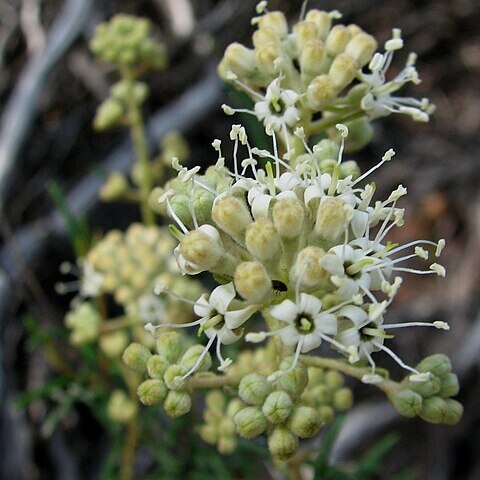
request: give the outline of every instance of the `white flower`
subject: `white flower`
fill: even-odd
[[[80,297],[94,297],[99,295],[101,291],[102,286],[104,277],[101,273],[97,272],[88,262],[85,261],[81,263],[82,273],[80,284]]]

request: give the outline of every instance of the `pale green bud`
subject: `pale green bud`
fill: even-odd
[[[259,407],[249,406],[238,411],[234,418],[237,433],[244,438],[253,438],[263,433],[266,429],[268,423],[262,411]]]
[[[280,377],[275,383],[279,389],[288,393],[293,398],[299,397],[303,392],[307,386],[309,380],[308,371],[304,364],[298,362],[296,367],[293,370],[289,371]],[[289,357],[281,362],[280,366],[280,370],[285,370],[289,369],[293,361],[293,357]]]
[[[368,34],[362,32],[352,37],[345,49],[345,53],[352,57],[355,60],[357,68],[360,68],[369,63],[371,59],[377,48],[377,43],[374,37]]]
[[[445,400],[447,407],[447,411],[443,423],[447,425],[456,425],[461,419],[463,415],[463,407],[458,401],[449,398]]]
[[[358,151],[362,149],[370,143],[374,135],[374,129],[370,121],[366,118],[361,118],[344,124],[348,127],[349,134],[345,143],[345,152],[350,153]],[[334,140],[339,142],[341,139],[340,133],[336,127],[328,130],[329,137]],[[342,162],[340,167],[343,171],[346,162]],[[342,177],[346,176],[342,171]]]
[[[242,262],[236,268],[234,276],[234,282],[236,291],[246,300],[252,303],[262,303],[269,296],[272,291],[272,282],[264,266],[258,262]]]
[[[325,40],[331,27],[331,16],[327,12],[318,10],[317,9],[313,9],[308,11],[304,19],[309,22],[313,22],[317,28],[318,35],[321,40]]]
[[[288,427],[294,434],[301,438],[309,438],[315,435],[319,430],[321,426],[321,421],[319,413],[313,408],[306,406],[299,406],[294,409],[288,421]]]
[[[301,70],[303,75],[309,75],[309,78],[313,77],[322,73],[323,69],[323,63],[325,55],[325,48],[321,41],[317,40],[310,40],[304,44],[301,53],[299,61]]]
[[[169,332],[163,332],[159,337],[156,342],[156,347],[158,354],[166,359],[169,363],[173,363],[178,359],[182,352],[183,348],[183,344],[181,335],[175,331]]]
[[[247,48],[239,43],[232,43],[227,48],[224,54],[224,56],[218,70],[221,78],[228,80],[228,72],[232,72],[242,78],[245,77],[249,77],[252,73],[255,66],[255,54],[253,50]]]
[[[267,27],[269,28],[264,28],[256,30],[253,34],[252,39],[254,47],[257,48],[268,43],[273,43],[278,42],[278,38],[275,31],[271,28]]]
[[[330,77],[331,76],[323,74],[316,77],[312,80],[307,89],[307,98],[310,107],[315,110],[320,110],[327,105],[333,102],[338,95],[338,91],[333,81]]]
[[[276,256],[280,249],[280,238],[273,223],[267,219],[261,219],[252,223],[247,227],[245,235],[245,243],[248,250],[251,254],[263,260],[267,260]]]
[[[159,379],[150,379],[145,381],[140,384],[137,390],[137,394],[140,400],[144,405],[151,406],[160,405],[163,401],[167,394],[167,390],[163,381]]]
[[[353,405],[353,395],[351,389],[344,387],[346,388],[341,388],[337,390],[333,393],[333,407],[338,411],[346,411],[351,409]]]
[[[290,278],[296,283],[299,279],[302,285],[309,287],[317,287],[327,283],[330,274],[323,268],[321,261],[325,254],[325,252],[321,247],[309,246],[301,250],[298,254],[295,262],[290,272]]]
[[[321,405],[318,409],[318,413],[323,424],[328,424],[332,422],[334,418],[335,414],[333,408],[327,405]]]
[[[137,407],[135,402],[133,402],[123,390],[114,390],[111,395],[108,403],[107,410],[108,417],[112,420],[121,423],[126,423],[133,419],[137,411]]]
[[[302,52],[308,42],[314,41],[318,41],[318,30],[316,24],[312,22],[306,21],[301,21],[294,24],[293,31],[295,35],[295,41],[299,52]]]
[[[156,355],[152,355],[149,359],[147,363],[147,367],[148,375],[152,378],[156,378],[161,379],[164,375],[170,364],[164,356]]]
[[[421,372],[430,372],[436,376],[441,377],[451,372],[452,367],[450,359],[446,355],[442,354],[434,354],[422,360],[415,368]]]
[[[218,431],[216,427],[212,425],[208,424],[207,424],[200,426],[199,432],[200,436],[205,442],[209,444],[214,445],[217,443],[218,439]]]
[[[344,385],[344,376],[340,373],[337,371],[333,370],[329,370],[325,372],[324,379],[325,384],[333,390],[334,390],[338,389]]]
[[[419,415],[422,409],[423,400],[421,396],[417,393],[411,390],[407,389],[402,389],[393,393],[390,399],[392,404],[399,413],[404,416],[411,418]]]
[[[116,358],[121,356],[127,346],[129,339],[128,334],[124,331],[117,331],[115,332],[109,333],[101,336],[99,340],[99,345],[103,353],[109,358]]]
[[[221,436],[218,441],[217,448],[219,453],[223,455],[228,455],[234,452],[235,449],[237,444],[235,437],[231,436]]]
[[[268,447],[271,454],[274,459],[282,461],[285,461],[292,457],[298,449],[298,437],[285,427],[276,427],[270,434],[268,438]]]
[[[256,405],[262,405],[272,389],[271,385],[264,376],[256,373],[251,373],[242,378],[238,388],[239,397],[247,404]]]
[[[240,235],[251,222],[252,220],[249,210],[244,201],[232,196],[225,196],[216,201],[212,211],[212,218],[219,227],[228,234],[232,236]]]
[[[138,343],[131,343],[126,349],[123,354],[122,359],[125,364],[130,368],[138,373],[145,374],[147,367],[147,363],[152,355],[148,349],[144,346]]]
[[[118,126],[122,119],[125,113],[123,105],[115,99],[109,98],[101,104],[97,110],[96,114],[93,121],[93,126],[96,130],[101,131],[107,130],[114,127]]]
[[[315,386],[312,390],[312,395],[316,400],[319,404],[329,404],[332,402],[332,398],[333,394],[331,390],[331,388],[326,385],[322,384]]]
[[[287,36],[288,32],[288,26],[287,21],[283,12],[277,11],[273,11],[265,14],[258,18],[258,27],[261,29],[269,28],[273,30],[279,38],[283,38]]]
[[[287,392],[281,391],[274,391],[268,395],[262,407],[263,412],[270,422],[274,424],[278,424],[283,423],[287,419],[291,412],[293,407],[293,403],[290,397]]]
[[[328,75],[337,91],[341,91],[353,81],[356,75],[357,69],[357,65],[354,59],[349,55],[345,53],[336,56],[331,65],[329,70]]]
[[[268,74],[272,75],[276,74],[277,69],[275,64],[275,60],[281,56],[281,51],[279,46],[275,43],[271,42],[263,45],[255,49],[255,59],[257,64],[259,68],[264,74]]]
[[[191,398],[189,394],[184,391],[179,391],[173,390],[169,392],[163,405],[166,413],[171,417],[176,418],[186,414],[191,411],[192,403]]]
[[[423,401],[422,409],[420,413],[420,417],[426,421],[436,424],[444,423],[447,416],[449,412],[449,406],[446,400],[442,398],[437,396],[433,396],[425,399]],[[450,399],[448,400],[455,401]]]
[[[286,199],[281,199],[275,202],[273,209],[273,220],[274,226],[279,235],[284,238],[295,238],[299,236],[302,230],[304,222],[305,212],[303,204],[300,200],[291,198]]]
[[[453,373],[448,373],[441,378],[441,387],[438,395],[444,398],[451,397],[457,395],[459,391],[459,384],[457,375]]]
[[[206,395],[205,400],[206,405],[208,409],[219,412],[223,412],[225,405],[225,397],[223,393],[219,390],[213,390]]]
[[[109,175],[106,182],[100,190],[99,195],[100,199],[106,201],[113,201],[118,199],[122,197],[128,188],[128,184],[127,180],[123,174],[119,172],[114,172]]]
[[[325,44],[327,51],[330,56],[335,57],[343,52],[351,38],[350,30],[343,25],[335,25],[330,31],[326,40]]]
[[[324,196],[321,200],[316,216],[315,231],[318,235],[330,242],[334,242],[336,240],[343,234],[353,215],[353,208],[338,197],[328,197]]]
[[[235,434],[235,424],[232,418],[224,418],[220,421],[219,426],[219,430],[222,437],[233,437]]]
[[[169,166],[173,157],[178,158],[181,163],[188,158],[189,154],[189,149],[188,145],[186,141],[180,132],[175,131],[171,131],[166,134],[162,139],[161,148],[163,157],[163,161]]]
[[[440,391],[441,387],[441,382],[439,378],[433,375],[428,381],[422,382],[416,382],[408,381],[408,388],[414,391],[419,394],[423,397],[428,397],[436,394]]]
[[[135,82],[132,93],[135,100],[137,104],[141,104],[147,99],[149,92],[149,88],[147,84],[142,82]]]
[[[182,357],[179,363],[184,368],[189,369],[193,367],[202,353],[204,352],[205,347],[202,345],[194,345],[187,350]],[[199,366],[197,367],[196,371],[201,372],[207,371],[211,368],[212,364],[212,360],[211,356],[209,352],[207,352]]]
[[[241,410],[244,406],[243,402],[240,399],[236,398],[230,401],[227,406],[226,412],[226,416],[233,418],[239,410]]]
[[[187,373],[188,369],[183,366],[177,364],[173,364],[167,369],[164,375],[164,381],[167,387],[172,390],[182,390],[186,384],[186,380],[181,380],[181,377]]]
[[[207,270],[208,270],[216,266],[224,254],[223,246],[218,242],[214,241],[211,236],[200,230],[194,230],[187,233],[180,242],[180,252],[186,260]]]

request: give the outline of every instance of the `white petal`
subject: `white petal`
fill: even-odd
[[[361,343],[360,335],[357,329],[355,327],[349,328],[339,333],[336,338],[337,341],[342,344],[346,347],[354,346],[359,347]]]
[[[210,296],[209,301],[210,305],[217,310],[218,313],[225,314],[227,311],[229,305],[234,298],[236,294],[235,289],[232,282],[224,285],[221,285],[213,290]]]
[[[287,108],[283,115],[283,120],[286,125],[290,127],[291,127],[297,123],[300,119],[299,113],[297,108],[293,107],[288,107],[290,108]]]
[[[367,213],[362,211],[355,210],[353,218],[351,224],[352,230],[355,237],[362,237],[365,233],[367,228],[369,217]]]
[[[316,335],[315,332],[314,332],[309,334],[303,335],[303,342],[301,350],[302,353],[306,353],[320,346],[322,342],[321,336]]]
[[[305,189],[304,196],[304,202],[307,207],[308,207],[310,202],[316,198],[320,198],[326,194],[317,186],[319,185],[311,185]]]
[[[256,103],[255,104],[254,109],[255,113],[259,119],[260,121],[264,120],[267,116],[271,114],[269,105],[267,102],[261,101]]]
[[[188,274],[189,275],[195,275],[200,273],[204,271],[204,269],[197,265],[193,263],[187,261],[183,256],[180,251],[180,246],[178,245],[174,250],[174,255],[178,266],[182,275]]]
[[[202,295],[196,302],[193,309],[196,315],[203,318],[203,317],[210,318],[213,309],[207,300],[207,294],[202,294]]]
[[[217,229],[211,225],[207,224],[202,224],[197,230],[202,232],[209,236],[212,240],[217,242],[220,243],[220,235]]]
[[[282,341],[286,346],[292,346],[297,344],[300,336],[298,332],[295,327],[291,326],[287,326],[280,331],[279,334]]]
[[[280,321],[288,323],[293,323],[299,313],[299,310],[297,306],[292,300],[286,299],[281,303],[271,308],[269,312],[271,316]]]
[[[231,344],[237,341],[242,336],[236,334],[231,330],[225,326],[224,326],[219,330],[217,330],[217,335],[219,339],[222,344],[227,345]]]
[[[258,310],[258,306],[250,306],[240,310],[228,311],[225,313],[224,318],[226,324],[228,328],[233,329],[239,328],[247,320]]]
[[[322,305],[321,300],[311,295],[305,293],[301,293],[300,298],[299,307],[298,305],[298,310],[302,313],[308,314],[312,316],[316,315],[320,312]]]
[[[334,254],[327,253],[324,257],[321,258],[320,263],[321,266],[332,275],[337,276],[343,276],[345,272],[343,262],[340,257]]]
[[[336,316],[331,314],[320,314],[314,317],[314,321],[315,329],[320,331],[322,333],[329,335],[336,335],[338,328],[338,324]]]
[[[252,213],[255,220],[268,217],[268,212],[270,203],[272,199],[271,195],[262,194],[254,198],[252,204],[251,202]]]
[[[345,317],[352,321],[356,327],[362,326],[363,323],[368,320],[368,316],[366,312],[361,308],[357,306],[351,305],[347,305],[341,309],[338,313],[338,317]]]
[[[284,103],[285,105],[290,106],[294,105],[298,99],[300,97],[299,96],[296,92],[292,90],[287,89],[283,91],[282,91],[280,95],[280,97]]]

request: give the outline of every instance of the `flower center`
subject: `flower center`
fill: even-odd
[[[310,315],[304,313],[300,313],[296,318],[294,323],[297,330],[300,334],[304,334],[304,335],[312,332],[314,328],[314,323]]]
[[[269,106],[271,114],[276,115],[282,115],[285,111],[286,104],[285,106],[285,104],[281,98],[275,98],[270,101]]]
[[[376,339],[377,338],[386,338],[385,331],[374,322],[370,322],[370,323],[366,325],[360,329],[360,335],[362,342],[368,342]]]

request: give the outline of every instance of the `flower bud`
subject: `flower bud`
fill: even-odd
[[[182,391],[177,391],[173,390],[169,392],[163,405],[165,411],[170,417],[175,418],[179,417],[188,413],[191,409],[192,403],[190,395],[186,392]]]
[[[103,353],[109,358],[117,358],[121,356],[125,349],[128,343],[129,339],[127,333],[124,331],[120,330],[115,332],[109,333],[101,336],[99,340],[99,345]]]
[[[216,427],[212,425],[208,424],[205,424],[200,427],[199,432],[200,436],[205,442],[209,444],[214,445],[217,443],[218,439],[218,431]]]
[[[333,408],[327,405],[323,405],[318,408],[318,413],[323,424],[328,424],[332,422],[335,416]]]
[[[441,378],[441,387],[438,395],[444,398],[451,397],[457,395],[459,391],[459,384],[457,375],[453,373],[448,373]]]
[[[369,144],[373,138],[374,133],[374,129],[370,121],[366,118],[361,118],[347,123],[345,123],[349,131],[349,135],[346,139],[345,146],[345,152],[348,153],[359,151]],[[328,130],[329,139],[340,142],[341,138],[340,133],[335,127]],[[344,170],[347,162],[343,162],[340,166],[341,170],[341,178],[345,178]],[[356,170],[355,175],[359,176]]]
[[[227,79],[227,73],[232,72],[240,77],[248,77],[252,74],[255,64],[255,55],[253,50],[247,48],[243,45],[239,43],[232,43],[227,48],[221,63],[219,66],[219,74],[222,79]]]
[[[219,390],[212,390],[206,395],[205,400],[206,405],[207,409],[220,412],[223,412],[225,405],[225,397],[223,393]]]
[[[279,38],[283,38],[287,36],[288,32],[288,25],[285,16],[282,12],[278,11],[273,11],[265,14],[258,18],[258,27],[261,29],[267,28],[271,28],[276,34]]]
[[[147,363],[152,355],[148,349],[144,346],[138,343],[131,343],[126,349],[123,354],[122,359],[125,364],[130,368],[138,373],[144,374],[147,368]]]
[[[160,405],[163,401],[167,394],[167,390],[163,381],[159,379],[150,379],[145,381],[140,384],[137,390],[137,394],[140,400],[144,405],[151,406]]]
[[[301,250],[298,254],[295,262],[290,272],[290,279],[297,282],[300,277],[301,281],[301,284],[308,287],[317,287],[327,282],[329,274],[322,266],[321,261],[325,254],[324,250],[319,247],[309,246]]]
[[[107,179],[106,183],[101,187],[99,194],[100,199],[106,201],[113,201],[121,198],[128,189],[128,183],[125,177],[122,173],[118,172],[112,172]]]
[[[186,351],[179,362],[182,367],[188,370],[194,366],[198,359],[203,353],[205,348],[203,345],[198,344],[191,347]],[[197,367],[196,371],[203,372],[207,371],[211,368],[212,364],[212,360],[211,356],[209,352],[207,352],[199,366]]]
[[[219,239],[216,241],[209,235],[203,231],[199,230],[194,230],[189,232],[184,236],[179,245],[181,255],[189,262],[207,270],[213,268],[219,261],[222,257],[224,253],[223,247]]]
[[[299,236],[303,228],[305,213],[303,204],[300,200],[292,198],[286,198],[284,199],[280,199],[275,202],[273,209],[273,222],[276,230],[281,237],[286,238],[295,238]]]
[[[349,388],[341,388],[337,390],[333,393],[333,407],[338,411],[346,411],[351,409],[353,405],[353,397],[352,392]]]
[[[279,46],[272,42],[259,46],[255,51],[255,59],[261,72],[265,74],[275,75],[277,73],[276,71],[275,60],[281,56],[281,52]]]
[[[167,369],[164,375],[164,381],[167,387],[171,390],[182,390],[185,386],[187,380],[181,380],[181,377],[187,373],[188,370],[189,369],[177,364],[173,364]]]
[[[233,453],[236,447],[237,442],[234,436],[221,436],[218,441],[217,448],[219,453],[223,455],[227,455]]]
[[[430,372],[436,376],[441,377],[451,372],[452,367],[450,359],[446,355],[442,354],[434,354],[422,360],[416,367],[417,370],[421,372]]]
[[[315,9],[311,9],[313,10],[308,11],[304,19],[309,22],[313,22],[317,28],[318,35],[321,40],[325,40],[331,27],[331,19],[330,15],[326,12]]]
[[[436,394],[440,391],[441,387],[441,382],[439,378],[433,375],[428,381],[422,382],[416,382],[408,381],[408,388],[409,388],[425,398]]]
[[[267,219],[261,219],[250,224],[246,229],[245,238],[246,247],[251,254],[263,260],[267,260],[276,256],[280,248],[280,238],[273,223]]]
[[[243,232],[252,221],[250,213],[245,203],[241,200],[232,196],[225,196],[218,199],[213,206],[212,217],[216,224],[224,231],[228,234],[234,237],[243,233]]]
[[[340,239],[339,238],[345,231],[353,215],[353,211],[352,207],[339,198],[335,197],[322,197],[317,211],[315,227],[314,228],[316,233],[323,238],[330,242]]]
[[[109,98],[103,102],[97,110],[96,114],[93,121],[93,127],[98,131],[104,131],[114,127],[118,126],[123,117],[125,113],[124,108],[120,102],[115,99]]]
[[[313,79],[307,89],[307,98],[310,107],[315,110],[320,110],[327,105],[333,102],[338,95],[338,91],[329,75],[319,75]]]
[[[285,427],[276,427],[270,434],[268,438],[268,448],[273,458],[277,460],[284,461],[288,460],[298,449],[298,437],[295,435]]]
[[[307,75],[311,78],[323,72],[323,62],[325,55],[325,48],[321,41],[317,40],[310,40],[304,44],[303,48],[302,48],[299,60],[300,68],[303,76]]]
[[[244,406],[243,402],[239,399],[238,398],[234,398],[228,403],[226,411],[226,416],[232,418],[236,415],[236,413],[244,407]]]
[[[147,363],[147,367],[148,375],[152,378],[156,378],[161,379],[164,375],[170,364],[165,357],[158,355],[152,355],[149,359]]]
[[[371,59],[377,48],[377,43],[374,37],[363,32],[356,35],[350,40],[345,49],[345,53],[352,57],[355,60],[357,68],[360,68],[369,63]]]
[[[287,419],[291,412],[293,407],[293,403],[290,397],[286,392],[282,391],[274,391],[268,395],[262,407],[263,412],[270,422],[274,424],[278,424],[283,423]]]
[[[447,406],[447,410],[446,414],[444,418],[444,423],[447,425],[455,425],[459,422],[463,415],[463,407],[458,401],[449,398],[445,400]]]
[[[234,418],[237,433],[242,437],[248,439],[259,435],[264,432],[267,427],[267,421],[260,408],[258,407],[249,406],[238,411]]]
[[[344,376],[340,373],[337,371],[333,370],[329,370],[325,372],[324,379],[325,384],[333,390],[334,390],[338,389],[344,385]]]
[[[318,41],[318,30],[316,24],[312,22],[304,21],[300,21],[294,25],[293,29],[295,36],[295,40],[298,52],[302,52],[306,44],[311,41]]]
[[[264,376],[256,373],[251,373],[242,378],[238,388],[238,392],[239,396],[245,403],[258,406],[262,405],[272,389],[271,385]]]
[[[176,361],[179,357],[181,353],[183,348],[181,335],[177,332],[173,331],[168,332],[162,332],[156,342],[156,348],[159,355],[167,360],[168,363],[172,363]]]
[[[422,409],[420,413],[420,417],[424,420],[430,423],[439,424],[444,422],[449,412],[448,404],[446,400],[442,398],[437,396],[433,396],[423,400],[423,404]]]
[[[315,386],[312,390],[312,394],[315,398],[318,403],[322,405],[326,405],[331,403],[333,394],[331,390],[328,386],[324,384],[322,384]]]
[[[325,43],[326,49],[328,53],[331,57],[335,57],[343,52],[351,38],[349,30],[343,25],[335,25],[330,31],[327,38]]]
[[[131,400],[126,393],[122,390],[114,390],[111,395],[108,403],[107,412],[109,418],[114,421],[121,423],[126,423],[130,421],[136,415],[137,409],[136,403]]]
[[[422,409],[423,400],[421,396],[413,391],[408,389],[402,389],[393,393],[390,399],[392,404],[397,411],[402,415],[409,418],[416,417],[414,416],[419,415]]]
[[[252,303],[262,303],[269,295],[272,291],[272,282],[264,266],[260,263],[255,261],[256,262],[243,262],[238,265],[235,271],[234,278],[235,289],[244,299]]]
[[[278,38],[275,31],[269,27],[268,28],[264,28],[256,30],[253,34],[252,39],[254,47],[257,48],[268,43],[273,43],[278,42]]]
[[[317,411],[313,408],[306,406],[299,406],[294,409],[288,421],[288,427],[294,434],[301,438],[309,438],[315,435],[319,430],[321,426],[321,420]]]
[[[293,398],[299,397],[304,391],[307,386],[309,380],[307,367],[299,361],[293,370],[289,371],[276,380],[275,384],[277,388],[289,394]],[[280,370],[286,370],[290,368],[294,357],[290,357],[283,360],[280,365]]]
[[[355,77],[357,70],[357,65],[354,59],[349,55],[344,53],[335,57],[330,67],[328,75],[337,91],[341,91],[353,81]]]

